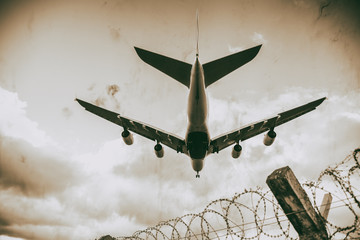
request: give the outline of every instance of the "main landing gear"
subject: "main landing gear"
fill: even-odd
[[[200,178],[199,171],[197,171],[196,178]]]

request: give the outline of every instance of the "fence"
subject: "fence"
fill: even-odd
[[[195,214],[189,214],[162,222],[153,227],[137,231],[132,236],[126,237],[119,237],[115,239],[267,239],[271,238],[278,239],[298,239],[298,235],[288,220],[288,216],[297,212],[294,212],[285,214],[270,190],[257,189],[245,190],[229,199],[223,198],[211,202],[206,206],[202,212]],[[331,193],[333,199],[330,210],[329,217],[321,219],[325,221],[329,239],[360,239],[360,190],[356,187],[360,185],[360,166],[358,158],[360,154],[360,147],[341,162],[324,170],[316,181],[309,181],[302,184],[302,186],[308,194],[316,212],[319,214],[323,197],[327,193]]]

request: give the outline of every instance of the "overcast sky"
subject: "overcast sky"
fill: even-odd
[[[118,236],[130,235],[137,230],[186,213],[200,211],[212,200],[222,197],[229,197],[245,188],[260,186],[265,187],[265,179],[276,168],[289,165],[300,180],[315,179],[328,165],[340,161],[359,145],[360,135],[360,18],[358,1],[293,0],[253,1],[132,1],[128,0],[70,1],[20,1],[1,1],[0,12],[0,172],[0,239],[92,239],[107,234]],[[204,63],[259,44],[264,44],[254,60],[209,87],[209,129],[212,137],[322,97],[328,98],[318,109],[276,129],[278,136],[271,148],[262,144],[262,135],[242,143],[244,153],[237,161],[231,158],[231,148],[207,158],[200,179],[196,179],[188,157],[165,147],[165,158],[157,159],[153,151],[154,143],[135,134],[135,144],[127,147],[121,140],[121,128],[86,111],[73,99],[77,97],[181,136],[185,135],[187,88],[141,61],[134,50],[136,46],[190,63],[194,62],[196,41],[196,8],[200,16],[200,61]]]

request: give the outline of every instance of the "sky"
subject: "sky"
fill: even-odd
[[[316,179],[321,171],[330,165],[341,161],[360,144],[360,27],[359,2],[354,0],[335,1],[315,0],[198,1],[82,0],[73,1],[19,0],[15,1],[0,1],[0,97],[0,230],[0,239],[94,239],[103,235],[122,236],[130,235],[135,231],[190,212],[199,212],[212,200],[242,192],[245,188],[266,187],[265,178],[276,168],[290,166],[300,181]],[[133,146],[124,145],[120,136],[122,128],[87,112],[75,101],[76,97],[181,136],[185,135],[186,125],[187,88],[141,61],[133,47],[139,47],[190,63],[194,63],[196,40],[196,8],[199,12],[200,42],[200,61],[204,63],[262,43],[262,48],[254,60],[207,88],[209,103],[209,130],[212,137],[323,97],[328,99],[314,111],[275,129],[278,135],[274,144],[268,148],[263,145],[261,135],[242,142],[243,152],[239,159],[231,159],[231,148],[207,157],[200,179],[196,179],[188,157],[165,147],[165,158],[157,159],[153,151],[154,143],[135,134]],[[330,213],[329,218],[337,218]]]

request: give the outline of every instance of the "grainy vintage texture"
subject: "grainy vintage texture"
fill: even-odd
[[[360,26],[359,1],[355,0],[255,0],[194,1],[142,0],[1,0],[0,6],[0,238],[31,239],[94,239],[109,234],[113,236],[131,235],[135,231],[190,212],[199,212],[213,199],[231,196],[248,188],[257,186],[264,187],[266,178],[273,170],[285,166],[291,166],[300,182],[315,180],[322,170],[341,159],[358,146],[360,139],[360,73]],[[200,179],[195,179],[189,158],[164,146],[164,157],[158,160],[154,153],[154,142],[134,135],[134,145],[128,146],[121,141],[121,128],[86,112],[74,99],[84,99],[93,104],[152,125],[181,136],[185,135],[188,89],[180,83],[148,65],[139,58],[134,47],[162,54],[192,64],[196,54],[196,10],[199,14],[199,60],[203,63],[261,44],[261,50],[252,61],[208,86],[209,118],[209,131],[213,137],[252,122],[268,118],[278,113],[323,97],[328,97],[317,109],[276,129],[276,141],[269,147],[264,146],[262,135],[243,141],[241,158],[233,160],[230,148],[208,156]],[[335,209],[329,216],[350,225],[354,221]]]

